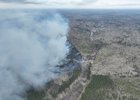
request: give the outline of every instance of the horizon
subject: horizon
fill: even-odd
[[[29,0],[0,0],[0,9],[37,9],[35,8],[40,9],[140,9],[140,1],[138,0],[74,0],[76,1],[70,0],[63,0],[59,1],[55,0],[35,0],[37,1]]]

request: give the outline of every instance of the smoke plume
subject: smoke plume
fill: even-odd
[[[54,71],[60,70],[56,66],[65,58],[67,53],[68,53],[68,47],[66,44],[68,29],[68,25],[67,21],[57,14],[50,14],[46,12],[41,13],[33,11],[16,11],[12,10],[14,11],[0,11],[0,100],[25,100],[25,98],[21,95],[30,87],[39,88],[45,86],[46,82],[52,79],[57,77],[57,75]]]

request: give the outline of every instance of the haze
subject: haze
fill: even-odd
[[[140,0],[58,0],[60,1],[56,0],[0,0],[0,8],[4,8],[2,9],[9,8],[62,8],[74,9],[76,8],[81,9],[85,8],[83,9],[139,9],[140,7]]]

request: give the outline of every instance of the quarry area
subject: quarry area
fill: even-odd
[[[42,89],[36,90],[32,89],[27,92],[27,100],[140,100],[140,12],[134,11],[117,11],[113,10],[109,11],[107,10],[103,11],[99,10],[86,10],[82,11],[77,10],[73,11],[72,10],[68,11],[63,11],[63,10],[59,12],[69,20],[69,24],[70,28],[68,38],[69,43],[71,44],[70,49],[71,47],[70,53],[67,58],[68,60],[61,66],[66,72],[58,78],[47,83],[46,87]]]

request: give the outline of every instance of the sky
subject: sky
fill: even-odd
[[[0,0],[0,8],[71,8],[69,9],[74,8],[90,8],[88,9],[96,8],[94,9],[99,8],[108,8],[106,9],[111,8],[140,8],[140,0]]]

